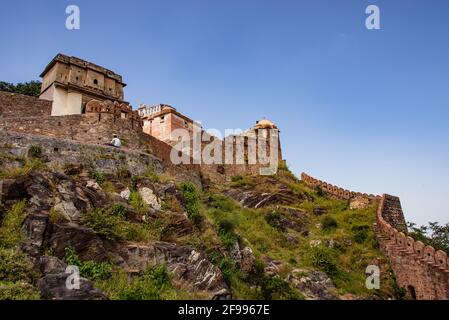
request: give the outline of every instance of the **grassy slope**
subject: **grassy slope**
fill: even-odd
[[[333,280],[340,295],[349,293],[361,297],[375,296],[384,297],[391,296],[393,291],[386,259],[379,251],[372,226],[375,221],[375,215],[378,203],[373,204],[368,208],[361,210],[350,210],[347,202],[321,196],[298,181],[287,171],[283,171],[277,179],[287,184],[299,194],[304,193],[313,197],[314,201],[299,201],[288,207],[308,212],[310,219],[309,235],[305,236],[293,230],[288,230],[289,234],[295,235],[299,239],[299,244],[291,244],[286,239],[286,232],[277,229],[269,225],[265,218],[266,214],[274,210],[272,208],[254,209],[243,208],[231,199],[221,195],[213,195],[212,205],[202,207],[204,213],[217,227],[224,221],[233,225],[233,233],[241,237],[244,243],[252,248],[257,259],[261,260],[263,256],[269,256],[284,263],[281,272],[281,278],[295,268],[316,269],[321,269],[328,272]],[[365,286],[365,268],[371,264],[381,265],[381,289],[377,291],[368,290]],[[238,298],[255,298],[254,293],[243,284],[237,272],[230,280],[234,296]],[[239,182],[240,185],[251,185],[262,191],[269,191],[270,186],[263,184],[260,177],[245,177],[246,183]],[[322,222],[325,217],[332,217],[337,223],[337,227],[323,231]],[[329,210],[326,214],[319,216],[314,215],[312,210],[317,207],[324,207]],[[311,246],[311,240],[322,243],[315,247]],[[332,249],[326,245],[326,241],[334,241]],[[222,237],[222,242],[226,242],[226,237]]]
[[[307,194],[314,201],[299,201],[289,206],[309,213],[310,220],[309,235],[305,236],[292,230],[287,231],[298,238],[299,244],[289,243],[286,238],[287,233],[269,225],[265,217],[274,208],[252,209],[242,208],[238,203],[223,195],[223,189],[215,189],[210,192],[198,194],[200,200],[198,204],[199,212],[204,218],[195,235],[173,240],[181,244],[189,244],[207,251],[214,263],[222,269],[235,298],[257,298],[268,297],[253,287],[254,281],[235,268],[229,258],[217,256],[217,248],[227,249],[239,238],[254,251],[260,272],[263,257],[267,256],[283,262],[283,268],[280,273],[282,279],[294,268],[321,269],[327,271],[334,281],[340,295],[348,293],[363,297],[375,295],[382,297],[391,296],[394,289],[384,256],[379,252],[372,229],[377,204],[362,210],[350,210],[346,202],[318,195],[315,191],[308,188],[291,175],[288,170],[282,169],[276,179],[289,185],[298,195]],[[121,272],[113,268],[112,275],[107,279],[96,280],[99,287],[111,294],[111,298],[137,297],[146,298],[201,298],[201,297],[176,290],[167,281],[162,284],[150,274],[133,283],[129,283]],[[15,246],[20,239],[16,239],[23,217],[24,201],[7,211],[0,229],[0,249],[4,250]],[[381,290],[373,292],[365,288],[365,268],[370,264],[377,264],[381,266]],[[267,192],[272,190],[272,185],[263,183],[263,177],[246,177],[223,187],[238,186],[247,186],[252,190]],[[270,283],[267,287],[277,286],[280,292],[268,296],[272,298],[301,298],[300,294],[282,293],[289,290],[281,283]],[[12,174],[1,177],[22,175],[32,170],[42,170],[39,160],[26,162],[23,168]],[[337,223],[337,227],[324,231],[321,225],[325,216],[332,217]],[[315,207],[326,207],[329,213],[317,217],[311,213]],[[17,288],[22,298],[36,298],[35,292],[28,293],[27,289]],[[158,234],[134,239],[135,240],[159,239]],[[155,282],[156,290],[146,290],[147,284]],[[333,240],[335,244],[332,248],[327,247],[325,242]],[[321,245],[314,247],[310,246],[311,241],[320,241]],[[13,285],[5,274],[0,281],[9,281],[7,285]],[[132,226],[140,231],[146,232],[144,226]],[[110,232],[118,232],[122,229],[111,228]],[[160,271],[159,276],[166,279]],[[128,238],[128,231],[123,238]]]

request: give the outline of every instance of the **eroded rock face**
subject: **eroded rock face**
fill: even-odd
[[[161,201],[153,191],[153,190],[147,187],[142,187],[138,189],[143,201],[152,208],[159,210],[161,209]]]
[[[37,286],[43,299],[58,300],[105,300],[108,298],[99,290],[94,288],[92,282],[84,278],[80,278],[80,284],[79,289],[71,289],[66,284],[67,279],[70,274],[68,273],[62,272],[60,273],[50,273],[41,278],[37,282]]]
[[[229,289],[224,281],[222,273],[219,269],[209,262],[205,254],[190,247],[186,246],[181,246],[173,243],[161,242],[144,245],[140,244],[132,244],[124,246],[121,250],[121,254],[129,270],[135,272],[143,271],[148,267],[163,264],[167,266],[168,271],[174,275],[174,283],[179,287],[189,290],[199,290],[213,299],[220,299],[230,297]]]
[[[37,267],[43,275],[37,282],[37,286],[43,299],[56,300],[104,300],[108,298],[99,290],[94,288],[92,282],[84,278],[79,278],[79,288],[73,286],[74,282],[72,281],[73,277],[68,279],[71,275],[73,271],[67,269],[67,264],[63,261],[53,256],[44,256],[37,258]]]
[[[165,236],[168,237],[182,237],[188,235],[194,234],[194,227],[190,219],[188,218],[186,213],[181,213],[168,211],[164,212],[153,210],[151,210],[145,218],[149,223],[156,222],[159,218],[163,219],[166,225]],[[167,239],[161,239],[165,241]]]
[[[332,281],[324,272],[318,271],[312,271],[300,269],[295,269],[288,275],[286,280],[295,288],[307,296],[308,299],[315,300],[337,300],[338,296],[333,292],[335,288]]]
[[[350,200],[350,202],[349,206],[351,210],[362,209],[363,209],[369,206],[370,205],[370,201],[368,198],[361,196],[356,196]]]
[[[255,266],[256,260],[252,250],[250,247],[246,247],[242,248],[237,240],[232,247],[230,251],[230,255],[236,265],[236,267],[247,273],[251,273],[255,271]]]
[[[49,242],[50,247],[54,250],[54,254],[61,259],[65,256],[65,248],[71,246],[82,260],[106,261],[108,257],[107,251],[102,240],[98,236],[92,229],[83,227],[72,223],[65,224],[53,224],[52,227]]]
[[[225,193],[237,201],[241,203],[242,206],[250,208],[259,208],[275,204],[290,204],[295,201],[292,193],[288,192],[265,193],[261,193],[256,191],[243,191],[239,189],[231,189]]]

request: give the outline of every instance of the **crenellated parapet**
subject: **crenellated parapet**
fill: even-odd
[[[411,297],[417,299],[449,299],[449,260],[445,251],[437,250],[431,246],[426,246],[423,242],[415,240],[404,232],[391,225],[389,221],[391,212],[397,210],[394,197],[384,194],[381,198],[376,219],[376,233],[381,249],[389,258],[393,270],[396,276],[397,284],[406,289]]]
[[[120,118],[130,120],[136,123],[140,126],[142,126],[142,121],[137,111],[133,110],[131,106],[126,103],[122,103],[115,101],[114,102],[109,100],[103,101],[95,100],[91,100],[86,104],[85,111],[86,114],[97,113],[108,113]]]
[[[357,192],[351,191],[328,183],[314,178],[310,176],[305,173],[301,173],[301,180],[309,187],[314,189],[319,187],[320,188],[327,193],[339,199],[348,200],[352,198],[358,197],[362,197],[367,198],[371,200],[379,200],[381,196],[376,196],[376,195]]]

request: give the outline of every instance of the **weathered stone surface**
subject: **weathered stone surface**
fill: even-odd
[[[263,193],[255,191],[245,191],[238,189],[231,189],[227,191],[226,190],[226,194],[233,198],[237,201],[241,203],[242,206],[250,208],[259,208],[275,204],[290,204],[296,201],[296,200],[293,194],[290,190],[283,190],[273,193]]]
[[[349,205],[350,209],[353,210],[359,209],[363,209],[369,206],[370,205],[370,201],[368,198],[361,196],[357,196],[353,198],[351,198]]]
[[[287,234],[286,237],[287,241],[291,244],[295,245],[299,243],[299,242],[298,238],[294,235],[290,234]]]
[[[123,199],[128,200],[129,200],[129,198],[131,194],[131,192],[129,188],[126,188],[126,189],[120,192],[120,195]]]
[[[30,244],[40,248],[42,247],[44,241],[46,228],[48,223],[48,214],[29,214],[26,218],[22,226],[21,230],[24,235],[30,240]]]
[[[228,288],[219,269],[210,263],[205,254],[187,246],[181,246],[173,243],[161,242],[144,245],[140,244],[130,244],[121,248],[121,254],[125,261],[129,271],[143,271],[149,266],[165,264],[167,268],[174,276],[173,280],[176,286],[190,290],[200,291],[212,298],[222,298],[230,295]]]
[[[52,256],[44,256],[46,255],[42,256],[38,259],[38,265],[39,271],[43,274],[56,274],[65,272],[66,267],[67,267],[66,263],[56,257]]]
[[[313,209],[313,213],[316,215],[322,215],[327,213],[328,212],[327,208],[323,207],[317,207]]]
[[[68,289],[66,283],[67,277],[70,275],[67,273],[49,273],[37,281],[37,286],[40,291],[42,299],[59,300],[104,300],[108,298],[99,290],[94,288],[92,282],[84,278],[80,278],[80,289]]]
[[[292,286],[300,291],[306,295],[308,299],[319,300],[337,300],[338,297],[333,291],[335,288],[332,281],[325,273],[318,271],[312,271],[300,269],[295,269],[287,276],[287,280]]]
[[[51,235],[49,239],[49,245],[54,250],[54,254],[61,259],[65,256],[65,248],[71,245],[79,257],[83,260],[105,261],[108,257],[107,251],[102,241],[92,229],[83,227],[73,223],[68,223],[66,224],[53,224],[51,230]]]
[[[161,202],[159,198],[154,194],[153,190],[147,187],[142,187],[138,189],[138,191],[141,196],[143,201],[148,205],[157,210],[161,210]]]
[[[266,256],[265,258],[264,256],[264,260],[266,264],[266,265],[264,269],[264,274],[271,277],[279,275],[282,265],[282,262],[277,260],[275,260],[270,257]]]
[[[230,251],[230,255],[231,257],[234,261],[236,265],[236,267],[247,273],[251,273],[255,271],[255,264],[256,260],[252,250],[251,248],[247,247],[242,248],[237,240],[232,247]]]

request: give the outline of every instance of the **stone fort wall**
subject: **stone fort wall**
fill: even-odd
[[[390,264],[396,277],[397,285],[407,290],[410,297],[422,300],[445,300],[449,299],[449,260],[446,253],[440,250],[436,250],[430,246],[426,246],[420,241],[416,241],[411,237],[407,235],[407,228],[399,197],[397,197],[385,194],[381,197],[347,190],[311,177],[303,172],[300,179],[308,186],[312,188],[320,187],[329,194],[339,199],[348,200],[354,197],[361,196],[380,201],[376,217],[375,231],[378,242],[383,253],[389,258]]]
[[[29,117],[42,116],[49,116],[51,113],[52,102],[50,101],[38,99],[38,98],[20,94],[15,93],[11,93],[0,91],[0,118],[23,116]]]
[[[150,168],[157,173],[165,172],[170,174],[174,180],[179,182],[190,181],[201,187],[201,180],[199,170],[194,170],[186,166],[178,166],[175,170],[168,164],[154,154],[149,153],[136,150],[122,149],[66,139],[0,130],[0,155],[5,154],[9,154],[23,158],[27,158],[30,147],[38,145],[42,148],[42,155],[46,162],[47,166],[55,170],[63,169],[65,165],[81,163],[87,164],[95,170],[105,173],[114,174],[121,168],[126,168],[132,175],[144,175]],[[0,170],[2,169],[0,160]]]
[[[376,196],[376,195],[357,192],[351,191],[348,190],[314,178],[305,173],[301,173],[301,180],[308,186],[313,189],[320,188],[327,193],[336,198],[344,200],[348,200],[355,197],[364,197],[373,200],[379,200],[381,196]]]
[[[449,299],[449,260],[446,253],[440,250],[436,250],[431,246],[426,246],[420,241],[415,241],[412,237],[408,236],[393,225],[388,222],[390,212],[401,211],[399,198],[384,194],[381,199],[377,214],[376,233],[381,250],[386,254],[390,261],[391,266],[396,276],[397,284],[401,287],[406,289],[411,297],[416,299],[437,300],[445,300]]]

